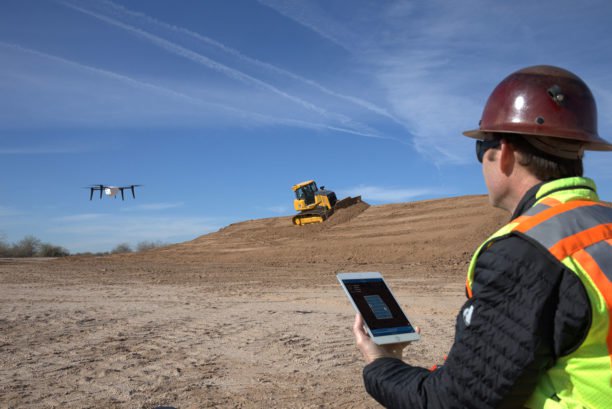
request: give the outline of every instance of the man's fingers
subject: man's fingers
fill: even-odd
[[[353,332],[358,342],[367,337],[367,335],[363,327],[364,324],[362,316],[360,314],[356,314],[356,315],[353,327]]]
[[[416,326],[415,325],[415,330],[417,334],[421,334],[421,330],[420,327]]]

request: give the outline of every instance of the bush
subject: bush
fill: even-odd
[[[127,243],[122,243],[118,245],[112,250],[111,249],[111,254],[131,253],[133,251],[129,244]]]
[[[137,244],[137,251],[140,252],[149,250],[165,246],[167,244],[160,242],[162,241],[154,241],[156,242],[150,241],[142,241]]]
[[[63,247],[54,245],[46,243],[41,244],[37,255],[41,257],[64,257],[70,255],[69,251]]]

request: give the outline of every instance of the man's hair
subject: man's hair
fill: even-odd
[[[567,159],[558,157],[544,152],[536,148],[527,141],[524,136],[517,134],[495,134],[494,136],[499,139],[504,139],[516,149],[520,154],[518,159],[518,163],[526,168],[538,179],[545,182],[568,177],[583,176],[583,164],[582,159]]]

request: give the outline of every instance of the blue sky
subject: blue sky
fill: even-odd
[[[0,238],[13,243],[30,234],[73,251],[108,251],[118,244],[146,241],[181,242],[239,221],[293,214],[291,185],[312,178],[343,196],[361,194],[371,205],[486,193],[472,142],[460,132],[476,127],[486,98],[501,78],[522,67],[540,64],[558,65],[576,73],[589,84],[598,102],[600,136],[612,140],[612,4],[608,0],[582,1],[497,1],[233,0],[185,1],[3,0],[0,6]],[[586,173],[597,181],[603,199],[612,201],[612,170],[606,153],[588,153],[585,161]],[[85,186],[92,184],[142,184],[135,198],[90,200]]]

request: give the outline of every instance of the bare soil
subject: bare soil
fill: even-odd
[[[379,406],[363,390],[361,375],[363,363],[355,347],[351,331],[354,313],[334,276],[341,271],[382,271],[413,322],[422,328],[422,340],[407,347],[404,358],[412,364],[428,367],[441,361],[453,341],[455,315],[465,299],[464,282],[468,261],[477,245],[507,220],[507,215],[490,207],[485,196],[464,197],[378,206],[363,203],[338,211],[322,225],[292,226],[291,216],[241,222],[191,241],[141,253],[101,257],[71,257],[60,259],[0,260],[0,408],[153,408],[157,407],[192,408],[210,407],[231,408],[374,408]]]

